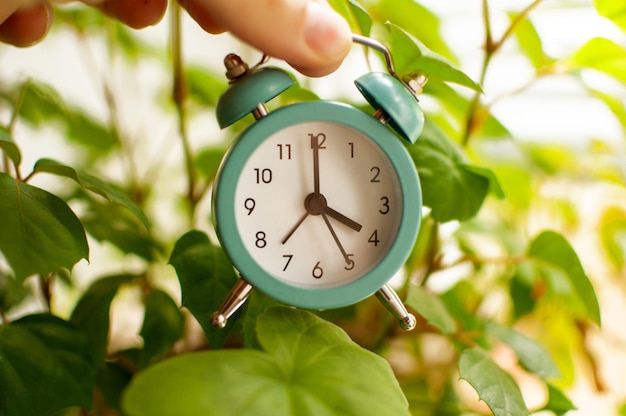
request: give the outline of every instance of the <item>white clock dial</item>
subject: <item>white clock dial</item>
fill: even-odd
[[[235,219],[238,233],[251,257],[270,275],[293,286],[328,288],[344,285],[362,277],[375,267],[387,254],[396,238],[402,218],[403,200],[399,178],[388,157],[373,140],[357,130],[337,123],[316,121],[299,123],[283,129],[264,139],[250,155],[241,172],[235,190]]]

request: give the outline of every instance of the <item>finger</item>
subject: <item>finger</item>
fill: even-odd
[[[10,2],[4,5],[0,10],[0,41],[20,47],[24,47],[32,45],[42,39],[46,34],[51,26],[54,14],[51,5],[47,2],[36,3],[25,8],[14,7],[11,11],[7,6],[11,7]]]
[[[300,0],[232,0],[226,1],[204,0],[179,0],[193,18],[206,30],[212,33],[228,30],[241,40],[270,55],[284,60],[305,75],[320,76],[330,73],[340,65],[351,45],[351,33],[347,22],[324,1]]]
[[[133,28],[138,29],[157,24],[162,19],[167,7],[167,0],[82,0],[83,2],[99,9],[106,14]]]

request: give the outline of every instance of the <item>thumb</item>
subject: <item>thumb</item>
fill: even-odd
[[[51,6],[47,1],[37,2],[24,2],[7,0],[0,0],[3,4],[0,4],[0,41],[20,47],[30,46],[43,38],[51,26],[54,13]]]
[[[324,1],[306,0],[233,0],[225,1],[203,0],[179,0],[193,18],[208,32],[217,33],[228,30],[236,37],[267,54],[284,60],[300,72],[309,76],[320,76],[327,75],[338,67],[348,52],[351,44],[351,33],[347,22]]]

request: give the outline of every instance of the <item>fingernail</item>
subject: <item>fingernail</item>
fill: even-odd
[[[323,57],[331,59],[344,55],[349,47],[350,29],[346,21],[338,14],[328,6],[314,1],[310,1],[307,6],[304,32],[305,36],[305,42],[314,52]]]

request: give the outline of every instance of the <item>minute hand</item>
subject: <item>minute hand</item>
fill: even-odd
[[[362,225],[356,222],[342,214],[327,206],[325,206],[323,212],[328,215],[328,216],[345,225],[357,232],[358,232],[362,229]]]

